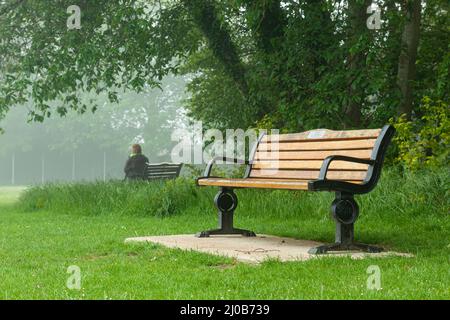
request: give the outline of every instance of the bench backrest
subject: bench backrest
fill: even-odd
[[[171,179],[176,178],[179,176],[182,166],[182,164],[172,163],[160,163],[156,164],[147,164],[145,175],[146,176],[146,180],[163,179]]]
[[[393,133],[393,128],[388,125],[381,129],[338,131],[322,129],[308,131],[300,133],[261,136],[254,153],[252,164],[248,170],[247,177],[254,178],[314,180],[318,178],[320,169],[325,158],[334,155],[348,156],[365,159],[380,160],[380,171],[386,147]],[[374,167],[363,164],[340,161],[333,161],[330,166],[326,179],[339,180],[360,183],[373,177],[373,173],[380,174],[374,171]]]

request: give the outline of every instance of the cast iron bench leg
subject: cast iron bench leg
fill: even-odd
[[[236,209],[238,201],[236,196],[232,189],[222,187],[218,193],[215,197],[214,202],[217,208],[218,208],[219,228],[217,229],[202,231],[196,234],[197,237],[208,237],[211,235],[240,235],[248,237],[252,237],[256,236],[255,233],[249,230],[234,228],[233,223],[234,210]]]
[[[311,254],[323,254],[332,251],[351,251],[356,250],[366,252],[375,253],[383,251],[383,249],[379,247],[354,242],[354,223],[358,217],[359,213],[359,209],[358,205],[354,199],[352,194],[348,194],[337,192],[336,195],[336,199],[332,202],[331,211],[333,217],[336,222],[336,230],[335,243],[331,244],[323,245],[313,248],[308,251]]]

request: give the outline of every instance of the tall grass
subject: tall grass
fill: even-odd
[[[175,180],[144,182],[129,182],[117,181],[67,184],[55,183],[32,187],[23,193],[19,200],[20,208],[26,211],[34,211],[43,209],[56,212],[92,215],[110,214],[139,215],[166,216],[176,214],[185,208],[198,202],[199,192],[192,180],[180,178]]]
[[[177,180],[128,183],[119,181],[65,184],[49,184],[29,188],[20,198],[19,205],[25,211],[45,210],[64,213],[75,213],[89,215],[109,214],[167,216],[187,212],[209,213],[212,209],[212,201],[217,188],[198,188],[192,179],[177,178]],[[366,195],[356,197],[363,213],[372,217],[388,217],[392,219],[406,215],[414,218],[426,214],[449,216],[450,207],[450,173],[446,170],[432,172],[404,173],[392,168],[384,171],[381,181],[374,191]],[[329,211],[330,204],[333,199],[333,194],[326,192],[318,192],[254,190],[241,189],[236,191],[239,198],[239,214],[274,216],[280,218],[298,217],[304,215],[310,218],[327,219],[325,213]]]

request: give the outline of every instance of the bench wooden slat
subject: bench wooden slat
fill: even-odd
[[[175,177],[175,175],[164,175],[160,174],[162,175],[152,175],[147,177],[149,178],[153,178],[168,177]]]
[[[266,142],[275,140],[287,142],[292,141],[306,141],[341,140],[346,140],[366,138],[377,138],[382,130],[380,129],[354,130],[340,131],[336,131],[324,129],[317,129],[300,133],[296,133],[273,135],[268,135],[264,136],[261,142]]]
[[[159,169],[147,169],[146,172],[149,173],[156,173],[160,172],[169,173],[176,173],[179,171],[176,169],[161,169],[157,168]]]
[[[360,140],[354,140],[332,141],[317,141],[293,142],[267,143],[260,143],[258,147],[258,151],[269,151],[273,150],[276,151],[277,149],[281,151],[285,150],[288,151],[308,151],[321,150],[319,151],[328,150],[341,150],[364,149],[373,149],[376,139],[362,139]]]
[[[288,151],[282,151],[273,153],[260,151],[256,152],[255,157],[256,160],[305,160],[322,160],[329,156],[336,155],[342,155],[354,157],[364,159],[370,159],[372,151],[371,149],[365,149],[361,150],[339,150],[317,151],[304,151],[300,152]]]
[[[277,179],[273,179],[273,180],[278,182],[281,181],[291,182],[296,181],[303,181],[308,182],[313,180],[307,179],[298,179],[280,178],[275,178]],[[246,178],[244,179],[253,180],[261,180],[266,181],[271,179],[265,178],[253,178],[249,177],[251,178]],[[344,180],[347,182],[357,184],[361,184],[361,180]]]
[[[314,160],[292,161],[287,161],[283,160],[279,161],[264,161],[258,160],[253,163],[253,168],[256,169],[306,169],[319,170],[323,164],[323,160]],[[367,170],[369,165],[350,162],[340,161],[333,161],[328,169],[333,170]]]
[[[147,175],[177,175],[177,172],[175,171],[167,172],[169,171],[155,171],[151,172],[147,172]]]
[[[180,167],[174,166],[147,166],[147,170],[178,170],[179,168]]]
[[[167,163],[163,162],[165,163],[148,163],[147,165],[150,167],[167,166],[176,167],[180,167],[181,165],[182,164]]]
[[[148,171],[149,170],[158,169],[164,169],[177,170],[180,168],[176,166],[147,166]]]
[[[160,180],[165,179],[174,179],[177,177],[175,176],[149,176],[145,179],[148,180],[155,180],[162,179]]]
[[[155,174],[153,175],[148,175],[147,178],[162,177],[176,177],[176,175],[174,174]]]
[[[318,178],[319,174],[319,170],[273,170],[267,169],[263,170],[257,169],[253,169],[250,173],[250,177],[255,178],[264,178],[273,179],[280,178],[297,179],[314,180]],[[330,171],[327,175],[327,179],[338,180],[362,180],[366,177],[367,171]]]
[[[275,188],[280,189],[303,190],[308,190],[308,181],[291,181],[256,179],[235,179],[213,178],[208,178],[206,179],[199,179],[197,184],[204,186],[221,186],[239,188],[266,188],[270,189]]]
[[[148,174],[146,175],[147,177],[160,176],[166,176],[177,177],[177,173],[156,173],[152,174]]]

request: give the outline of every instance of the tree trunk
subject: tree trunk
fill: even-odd
[[[208,45],[214,55],[222,64],[225,70],[234,81],[241,92],[244,96],[248,96],[248,84],[247,86],[245,67],[239,57],[237,48],[233,42],[228,27],[225,22],[221,20],[212,1],[210,0],[195,1],[191,0],[183,0],[183,4],[191,15],[193,20],[205,37],[208,42]]]
[[[402,96],[398,110],[398,114],[405,114],[410,119],[413,107],[413,82],[415,79],[416,71],[416,67],[415,67],[419,41],[421,14],[421,0],[408,0],[403,9],[406,15],[406,19],[402,34],[401,41],[402,49],[399,58],[397,78],[397,84],[401,92]]]
[[[262,51],[269,54],[282,49],[281,45],[280,45],[284,36],[284,29],[286,25],[286,18],[281,7],[281,0],[268,0],[264,1],[244,0],[247,10],[247,24],[254,34],[257,45]]]
[[[362,114],[361,110],[364,99],[363,92],[353,83],[358,76],[366,67],[366,52],[360,48],[348,55],[348,74],[350,75],[347,84],[348,102],[346,106],[345,111],[350,127],[360,127],[362,122]],[[367,8],[372,2],[372,0],[364,0],[363,2],[356,0],[350,0],[348,3],[348,12],[349,34],[348,38],[349,44],[349,48],[355,46],[358,42],[361,35],[368,32],[367,24],[366,24],[368,16],[367,13]]]

